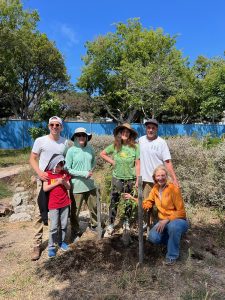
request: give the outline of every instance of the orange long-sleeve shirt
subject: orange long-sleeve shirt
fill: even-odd
[[[163,190],[160,199],[159,189],[159,185],[155,184],[150,193],[148,197],[143,202],[143,209],[150,209],[155,204],[158,210],[158,215],[159,219],[163,220],[164,219],[168,219],[171,221],[177,219],[185,219],[186,215],[185,211],[184,204],[179,188],[177,187],[172,183],[167,183],[166,187]]]

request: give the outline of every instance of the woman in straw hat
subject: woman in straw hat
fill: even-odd
[[[140,163],[139,159],[140,155],[139,150],[139,145],[135,141],[138,135],[138,134],[128,123],[124,123],[124,124],[117,126],[114,131],[114,143],[105,148],[100,154],[102,158],[113,166],[112,181],[112,185],[110,205],[109,210],[109,224],[106,229],[105,235],[103,236],[107,237],[111,236],[114,230],[114,224],[117,212],[117,208],[120,200],[121,193],[131,192],[136,183],[137,186],[137,178],[139,174],[140,170]],[[128,204],[125,208],[125,214],[123,226],[124,231],[129,230],[129,213],[131,212],[131,208]]]
[[[67,151],[66,158],[66,166],[69,173],[72,177],[71,181],[72,183],[72,189],[71,198],[72,202],[71,207],[71,238],[73,242],[76,242],[80,234],[78,219],[79,214],[83,201],[85,201],[89,209],[90,213],[90,224],[89,228],[94,232],[97,225],[97,203],[96,188],[93,177],[93,169],[96,163],[95,160],[95,155],[93,147],[87,142],[92,138],[92,134],[87,133],[86,129],[81,127],[76,129],[71,139],[75,144]]]

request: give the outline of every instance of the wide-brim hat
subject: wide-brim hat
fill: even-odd
[[[88,133],[87,132],[85,128],[80,127],[78,128],[74,131],[74,133],[71,138],[71,139],[73,142],[75,138],[78,133],[82,133],[86,134],[88,142],[89,141],[90,141],[92,137],[92,134]]]
[[[144,125],[147,126],[149,124],[153,124],[157,126],[158,128],[158,124],[159,125],[157,120],[155,119],[149,119],[145,121]]]
[[[120,130],[127,129],[131,132],[131,134],[134,138],[135,140],[138,136],[138,133],[133,129],[129,123],[126,123],[122,124],[116,127],[113,132],[114,136],[116,136]]]

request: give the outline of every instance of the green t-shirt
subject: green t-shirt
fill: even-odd
[[[118,179],[126,179],[124,180],[132,179],[136,178],[135,161],[139,159],[140,157],[140,153],[139,146],[137,143],[134,148],[127,145],[122,145],[122,147],[120,151],[118,153],[113,144],[112,144],[110,145],[104,149],[107,155],[112,155],[113,158],[115,162],[115,165],[113,171],[113,177],[114,177]]]

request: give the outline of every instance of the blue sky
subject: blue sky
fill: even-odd
[[[130,18],[139,17],[143,26],[149,29],[163,28],[164,32],[173,35],[178,35],[176,47],[181,50],[184,56],[189,58],[190,62],[194,62],[198,55],[203,55],[210,58],[216,56],[223,56],[225,49],[225,0],[204,1],[200,0],[128,0],[32,0],[22,0],[25,9],[37,9],[40,16],[40,21],[38,26],[40,31],[46,33],[50,40],[54,40],[58,48],[64,56],[66,64],[72,83],[76,83],[77,78],[80,76],[83,63],[80,57],[86,54],[84,45],[86,41],[93,41],[98,35],[102,35],[115,30],[114,24],[118,22],[125,22]]]

